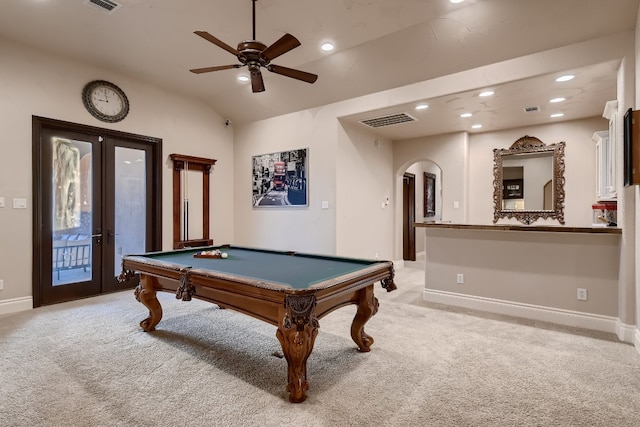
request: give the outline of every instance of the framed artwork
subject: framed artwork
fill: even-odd
[[[523,179],[508,179],[503,181],[503,199],[524,199],[523,190]]]
[[[308,148],[252,156],[252,204],[254,208],[308,207]]]
[[[630,107],[624,115],[623,140],[623,183],[625,187],[640,184],[640,174],[637,173],[638,167],[637,165],[640,161],[640,141],[638,141],[638,134],[640,121],[638,119],[640,115],[640,111],[634,111]]]
[[[435,216],[436,212],[435,197],[435,190],[436,176],[437,175],[425,172],[424,175],[424,217],[431,217]]]

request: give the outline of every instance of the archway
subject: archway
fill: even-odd
[[[419,159],[406,162],[398,168],[395,174],[396,183],[395,188],[396,195],[395,200],[395,237],[395,259],[406,259],[407,238],[412,237],[416,259],[423,259],[425,254],[425,245],[423,233],[415,231],[414,227],[409,224],[410,229],[406,229],[407,225],[406,217],[408,210],[413,211],[414,222],[433,221],[439,221],[442,217],[442,170],[438,164],[428,159]],[[415,176],[415,188],[413,197],[407,197],[404,181],[407,174]]]

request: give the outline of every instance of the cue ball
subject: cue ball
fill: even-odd
[[[226,253],[222,253],[221,256],[223,258],[227,258],[228,256],[228,254]]]

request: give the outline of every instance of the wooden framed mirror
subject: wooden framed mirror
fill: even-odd
[[[564,152],[565,142],[546,145],[537,138],[526,135],[517,140],[507,149],[494,149],[494,197],[494,223],[503,218],[514,218],[523,223],[528,225],[539,219],[556,219],[560,224],[564,224],[565,176]]]

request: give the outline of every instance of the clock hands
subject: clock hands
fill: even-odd
[[[103,88],[101,92],[102,92],[103,98],[101,99],[96,99],[97,101],[104,102],[108,103],[109,101],[107,93],[107,88]],[[96,90],[96,94],[98,93]]]

